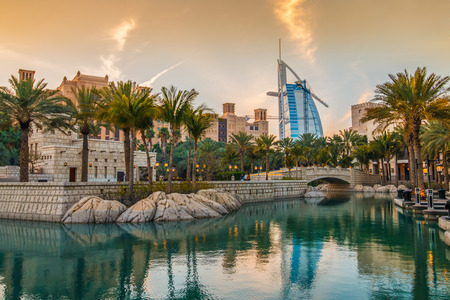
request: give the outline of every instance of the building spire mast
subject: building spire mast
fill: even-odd
[[[281,37],[279,40],[279,60],[281,63]]]

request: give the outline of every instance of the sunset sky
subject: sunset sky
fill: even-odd
[[[329,109],[317,103],[326,136],[350,126],[350,105],[370,99],[375,86],[388,80],[388,74],[408,70],[412,71],[419,66],[427,66],[429,71],[445,76],[450,74],[450,0],[315,0],[242,0],[216,1],[212,0],[124,1],[30,1],[20,0],[15,1],[2,1],[2,16],[0,20],[0,85],[7,85],[11,74],[16,76],[19,68],[36,70],[36,79],[44,78],[51,88],[56,88],[64,77],[73,78],[78,70],[85,74],[103,76],[108,74],[111,80],[131,80],[149,85],[157,92],[163,86],[173,85],[182,89],[194,88],[200,92],[197,103],[205,103],[221,114],[223,102],[236,102],[237,115],[252,114],[254,108],[268,108],[269,115],[278,116],[276,99],[265,95],[267,91],[276,89],[276,62],[278,55],[278,39],[282,38],[282,57],[302,78],[307,80],[317,95],[330,105]],[[276,120],[271,120],[270,133],[278,134]]]

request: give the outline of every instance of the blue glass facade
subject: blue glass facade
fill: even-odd
[[[306,81],[303,81],[296,84],[285,84],[282,88],[281,98],[283,107],[283,111],[279,113],[284,118],[283,122],[280,122],[280,137],[290,137],[293,139],[297,138],[305,133],[311,133],[315,134],[319,137],[323,137],[323,130],[319,114],[316,106],[306,85]]]

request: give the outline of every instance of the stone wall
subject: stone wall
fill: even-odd
[[[75,203],[86,196],[97,196],[104,198],[111,193],[115,194],[126,184],[110,183],[60,183],[56,182],[34,183],[23,183],[15,182],[13,183],[0,183],[0,219],[13,219],[43,221],[59,222],[67,210]],[[239,181],[233,182],[212,182],[215,188],[240,195],[245,203],[269,201],[280,198],[300,196],[304,193],[307,184],[306,181],[277,181],[255,182],[243,182]]]
[[[92,195],[101,197],[110,192],[117,192],[121,186],[126,184],[108,183],[59,183],[55,182],[43,183],[0,183],[0,218],[5,219],[14,219],[44,221],[59,222],[65,213],[71,206],[82,198],[86,196]]]
[[[238,194],[244,201],[246,203],[262,202],[291,197],[297,197],[303,195],[307,186],[307,180],[277,180],[275,181],[233,181],[212,182],[217,190],[218,189],[232,193]]]

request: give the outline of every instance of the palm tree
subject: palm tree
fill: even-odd
[[[377,86],[375,90],[375,96],[371,101],[381,104],[380,106],[367,109],[365,117],[361,120],[364,122],[372,120],[378,123],[378,130],[383,131],[388,125],[398,123],[402,124],[405,129],[405,134],[409,136],[410,146],[409,153],[414,155],[418,166],[422,166],[422,162],[420,136],[420,128],[424,120],[429,121],[433,119],[442,120],[450,118],[450,110],[449,101],[447,95],[450,89],[444,86],[449,82],[450,78],[447,76],[443,78],[433,73],[427,77],[427,71],[425,67],[422,68],[418,67],[414,74],[410,74],[406,71],[395,75],[389,74],[391,81]],[[422,168],[417,168],[418,184],[422,190],[424,186]],[[415,168],[415,164],[411,164],[410,169]],[[411,185],[415,186],[414,180]]]
[[[361,170],[368,171],[370,162],[372,159],[372,152],[369,146],[364,144],[365,145],[360,145],[355,147],[353,151],[352,156],[358,161]]]
[[[291,170],[292,169],[288,168],[287,159],[291,152],[293,147],[293,142],[292,138],[288,137],[281,139],[278,143],[278,147],[283,151],[284,155],[284,161],[285,167],[289,169],[289,177],[291,177]]]
[[[442,165],[444,174],[444,184],[447,189],[448,187],[449,178],[448,169],[447,154],[450,150],[450,132],[449,128],[442,122],[436,121],[434,120],[424,126],[421,136],[423,147],[424,152],[428,154],[433,157],[439,157],[439,153],[442,153],[443,161]]]
[[[80,133],[81,133],[83,139],[82,148],[82,155],[81,178],[81,182],[88,182],[88,166],[89,154],[88,139],[89,135],[95,131],[95,128],[92,127],[96,125],[96,117],[98,106],[100,100],[97,92],[94,87],[93,89],[83,87],[76,89],[72,89],[76,99],[76,105],[71,102],[73,106],[74,113],[73,117]]]
[[[272,148],[273,147],[278,143],[276,141],[275,143],[276,136],[272,135],[266,135],[264,134],[259,137],[256,141],[257,144],[260,149],[266,153],[266,180],[268,180],[269,166],[269,155]]]
[[[166,149],[168,141],[170,138],[170,133],[167,127],[161,127],[158,133],[158,138],[159,138],[161,142],[162,156],[163,162],[167,161],[166,160]]]
[[[136,111],[135,120],[135,127],[140,133],[146,155],[148,175],[148,181],[151,189],[152,189],[153,177],[153,168],[151,165],[150,152],[152,148],[152,143],[151,139],[154,137],[153,124],[154,120],[158,117],[159,111],[159,107],[155,106],[155,101],[159,94],[151,94],[152,89],[147,87],[148,91],[148,99],[146,99],[144,104]],[[147,143],[147,138],[149,141],[150,146]]]
[[[136,135],[136,131],[141,125],[142,119],[147,118],[152,118],[157,112],[153,103],[154,97],[150,97],[151,88],[146,88],[138,87],[135,82],[129,81],[125,82],[119,81],[117,85],[113,82],[109,84],[108,88],[101,91],[103,98],[102,107],[98,115],[100,119],[108,121],[118,127],[123,129],[125,135],[124,148],[125,160],[127,172],[127,179],[129,183],[128,195],[132,196],[134,181],[134,152],[136,148],[135,139]]]
[[[244,172],[244,156],[245,154],[250,148],[253,145],[252,140],[254,138],[253,135],[245,133],[246,132],[239,132],[236,134],[231,134],[231,145],[233,145],[235,149],[235,151],[239,153],[240,155],[241,172]]]
[[[390,132],[384,132],[382,135],[374,137],[374,140],[370,143],[371,147],[379,156],[381,161],[381,165],[383,174],[383,181],[387,181],[384,179],[387,178],[391,181],[390,170],[390,166],[389,162],[398,150],[399,145],[396,139],[395,140],[395,135]],[[385,170],[385,163],[387,167],[387,170]]]
[[[328,144],[327,148],[328,148],[329,157],[328,164],[329,164],[333,167],[337,167],[338,166],[342,156],[342,152],[344,151],[344,145],[341,136],[337,135],[333,135],[333,136],[328,138]]]
[[[184,119],[187,112],[192,103],[199,93],[193,89],[189,91],[179,91],[173,85],[169,88],[163,87],[162,90],[162,101],[160,118],[170,124],[171,128],[172,140],[170,149],[169,162],[169,173],[167,193],[171,192],[172,175],[173,153],[175,145],[176,137],[177,133],[184,122]]]
[[[70,121],[71,116],[73,112],[68,99],[60,95],[59,91],[45,89],[47,85],[42,79],[35,84],[35,80],[23,80],[19,81],[16,77],[12,76],[9,80],[12,89],[5,87],[0,87],[0,111],[5,112],[10,118],[12,123],[19,125],[21,133],[20,160],[20,182],[28,182],[29,162],[29,149],[28,140],[31,126],[33,125],[40,129],[56,129],[60,130],[72,128]]]
[[[196,188],[196,174],[195,169],[196,171],[197,157],[197,149],[199,140],[203,137],[207,130],[211,127],[213,120],[213,115],[205,113],[206,107],[202,106],[192,111],[186,116],[185,123],[186,128],[194,142],[193,165],[192,171],[193,189],[195,192]]]
[[[349,156],[350,156],[353,150],[356,145],[361,144],[362,140],[362,136],[356,131],[352,129],[344,129],[343,131],[341,130],[340,129],[339,134],[342,138],[344,146],[344,149],[348,157]]]

